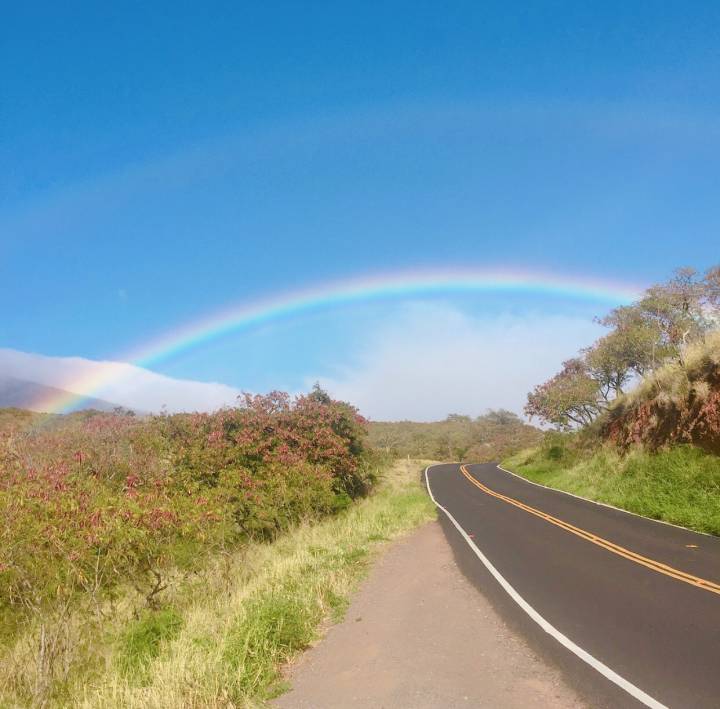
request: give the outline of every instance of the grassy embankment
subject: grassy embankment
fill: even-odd
[[[710,333],[705,340],[686,349],[681,360],[674,360],[648,375],[631,391],[617,398],[606,412],[590,427],[575,433],[548,432],[539,446],[506,458],[503,466],[536,482],[620,507],[645,516],[670,522],[720,536],[720,424],[720,333]]]
[[[517,454],[502,461],[504,467],[533,481],[609,504],[652,518],[662,520],[720,536],[720,458],[688,445],[674,447],[668,450],[651,453],[637,447],[623,456],[611,447],[604,447],[586,456],[562,453],[562,446],[550,445]]]
[[[343,615],[349,593],[363,576],[375,551],[385,541],[396,537],[432,518],[435,512],[420,482],[421,463],[404,461],[393,466],[372,494],[334,517],[292,529],[270,544],[252,543],[210,561],[202,571],[173,589],[157,610],[146,609],[140,616],[123,624],[119,619],[99,637],[85,639],[88,652],[105,657],[100,670],[94,662],[94,671],[73,676],[59,705],[94,707],[229,707],[256,706],[283,689],[279,667],[318,637],[320,625],[328,619],[337,620]],[[13,705],[13,697],[0,689],[0,705]]]

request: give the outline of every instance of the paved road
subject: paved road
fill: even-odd
[[[446,510],[445,527],[465,572],[509,614],[535,645],[563,667],[594,706],[642,706],[703,709],[720,707],[720,539],[635,516],[529,483],[490,464],[464,466],[449,464],[430,467],[426,474],[428,487],[437,504]]]

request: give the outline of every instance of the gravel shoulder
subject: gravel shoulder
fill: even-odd
[[[430,522],[406,538],[388,546],[352,600],[344,622],[330,628],[324,638],[286,670],[291,690],[274,701],[271,706],[287,709],[333,709],[368,707],[389,709],[406,708],[502,707],[512,709],[533,706],[576,708],[587,706],[559,674],[532,650],[521,637],[508,628],[490,604],[458,570],[451,549],[438,522]]]

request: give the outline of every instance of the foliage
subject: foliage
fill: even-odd
[[[560,430],[547,432],[541,444],[506,460],[506,465],[535,481],[605,502],[642,514],[720,535],[720,415],[720,265],[700,275],[691,269],[679,269],[668,282],[650,287],[634,304],[616,308],[598,321],[611,331],[564,365],[560,373],[531,391],[525,411]],[[624,387],[634,380],[638,385],[627,393]]]
[[[712,316],[720,305],[716,288],[717,268],[710,269],[704,277],[699,277],[696,271],[690,268],[682,268],[677,270],[672,278],[667,283],[651,286],[640,300],[637,306],[647,322],[655,324],[660,334],[662,344],[671,349],[676,356],[682,357],[682,347],[691,342],[697,342],[711,326]]]
[[[542,434],[539,430],[524,423],[513,413],[503,410],[497,410],[476,418],[454,414],[449,415],[444,421],[425,423],[407,421],[397,422],[371,422],[369,426],[369,442],[378,449],[390,455],[452,460],[470,460],[477,462],[498,460],[505,455],[536,443]]]
[[[600,384],[592,375],[588,366],[581,358],[574,358],[563,363],[561,371],[545,383],[537,386],[528,396],[525,412],[529,417],[536,417],[561,429],[567,429],[574,425],[581,426],[590,424],[601,410],[599,399]]]
[[[720,326],[720,265],[701,275],[689,268],[678,269],[669,281],[649,287],[634,304],[618,307],[597,321],[611,331],[582,352],[580,356],[563,363],[562,371],[529,393],[525,413],[560,429],[588,426],[617,399],[623,396],[625,386],[635,378],[649,377],[664,366],[675,364],[685,368],[688,349],[704,343],[709,335]]]
[[[88,622],[92,617],[77,610],[76,652],[67,677],[58,680],[46,706],[161,708],[256,706],[282,689],[279,667],[317,636],[319,624],[330,618],[338,619],[347,605],[347,596],[368,567],[368,562],[379,545],[432,518],[435,510],[420,483],[420,463],[402,463],[387,471],[372,493],[342,513],[314,523],[297,525],[271,543],[251,541],[226,548],[221,553],[205,555],[200,567],[165,590],[163,608],[136,611],[125,592],[118,597],[114,614],[103,617],[99,626]],[[0,653],[0,706],[19,706],[30,703],[26,685],[33,683],[37,665],[26,661],[20,650],[36,642],[37,636],[29,628],[5,658]]]
[[[111,612],[118,595],[134,589],[139,605],[158,612],[168,588],[175,580],[198,571],[208,556],[254,540],[269,541],[299,522],[331,514],[370,490],[375,478],[375,464],[365,444],[366,425],[355,409],[318,391],[294,399],[276,392],[266,396],[246,396],[239,407],[212,413],[143,418],[86,412],[63,417],[39,418],[40,425],[27,430],[27,415],[13,412],[0,418],[0,579],[0,642],[10,643],[21,633],[37,627],[43,638],[41,657],[44,677],[26,691],[32,700],[41,704],[67,665],[61,649],[71,641],[65,631],[67,618],[79,607],[98,619]]]
[[[597,352],[598,359],[595,365],[620,374],[642,376],[655,367],[657,363],[664,360],[672,354],[672,350],[662,343],[662,335],[657,323],[646,317],[639,304],[617,307],[604,317],[596,319],[601,324],[612,331],[598,341],[587,352]],[[628,380],[624,379],[623,384]]]

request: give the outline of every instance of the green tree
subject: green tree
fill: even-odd
[[[332,397],[321,386],[319,382],[315,382],[310,393],[307,395],[309,399],[319,404],[326,405],[330,405],[333,401]]]
[[[589,363],[592,368],[604,369],[606,376],[613,368],[619,376],[624,369],[629,374],[643,376],[667,358],[674,351],[664,342],[661,329],[657,322],[647,317],[638,303],[627,306],[622,306],[613,310],[607,315],[596,320],[601,324],[611,329],[610,333],[601,339],[587,351],[596,350],[596,354]],[[619,386],[626,384],[626,378]]]
[[[484,415],[477,418],[476,422],[481,423],[486,422],[498,426],[521,425],[522,423],[517,415],[513,412],[503,409],[498,409],[496,410],[490,410]]]

